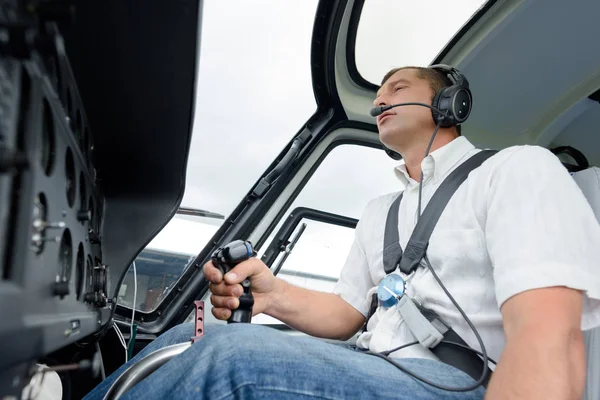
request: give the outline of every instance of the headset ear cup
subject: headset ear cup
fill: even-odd
[[[472,97],[469,88],[462,88],[458,88],[452,97],[451,102],[451,114],[453,117],[455,124],[457,125],[465,121],[469,116],[471,111],[472,101]]]
[[[433,99],[432,104],[433,110],[432,108],[432,113],[433,119],[436,124],[440,124],[440,127],[449,127],[453,125],[453,121],[451,109],[449,100],[448,96],[449,92],[454,86],[450,87],[444,88],[437,92]],[[440,112],[436,111],[437,108]]]
[[[444,73],[450,81],[455,83],[451,86],[443,88],[436,93],[432,102],[432,106],[443,112],[441,114],[434,110],[432,110],[433,119],[436,124],[440,123],[440,127],[449,127],[458,125],[464,122],[469,117],[472,106],[472,95],[469,87],[469,83],[465,76],[456,69],[450,66],[437,64],[430,67]]]

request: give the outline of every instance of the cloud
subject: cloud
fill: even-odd
[[[186,179],[187,183],[183,204],[225,214],[229,214],[260,176],[316,109],[310,74],[310,47],[312,28],[317,1],[313,0],[293,3],[267,1],[229,2],[205,1],[194,129]]]
[[[317,0],[304,0],[300,2],[287,2],[268,0],[223,2],[215,0],[204,2],[203,25],[197,92],[197,103],[191,150],[187,170],[187,185],[183,205],[206,209],[228,215],[316,109],[311,80],[310,65],[311,38]],[[390,67],[407,64],[428,64],[455,32],[481,4],[484,0],[463,0],[452,8],[440,0],[416,2],[391,2],[387,0],[370,0],[365,3],[357,37],[356,56],[359,70],[368,79],[377,82]],[[339,169],[332,168],[328,184],[330,193],[340,193],[344,187],[336,188],[336,175],[345,174],[345,164],[355,160],[341,160]],[[386,156],[379,152],[373,159]],[[382,169],[382,175],[391,173]]]
[[[193,137],[186,174],[186,190],[182,205],[214,211],[228,216],[273,160],[316,110],[311,78],[310,59],[311,39],[317,0],[305,0],[297,3],[262,0],[250,2],[240,1],[223,3],[215,0],[205,2]],[[311,207],[352,217],[359,218],[368,201],[379,194],[400,189],[391,171],[395,162],[374,149],[344,144],[331,152],[292,206]],[[176,218],[150,245],[166,250],[170,247],[188,253],[199,252],[205,241],[215,230],[215,226],[196,228],[189,224],[184,224]],[[347,193],[354,186],[340,176],[350,176],[362,185],[360,192]],[[310,221],[311,226],[303,239],[307,241],[316,225]]]
[[[365,79],[377,84],[390,68],[408,65],[429,65],[441,50],[454,35],[486,1],[484,0],[460,0],[451,2],[439,0],[403,1],[377,0],[367,0],[364,5],[357,33],[356,50],[357,69]]]
[[[312,176],[291,207],[292,209],[298,206],[309,207],[358,219],[369,201],[380,195],[401,190],[403,188],[400,182],[393,173],[393,168],[398,162],[388,157],[380,150],[362,146],[347,144],[339,146],[332,150]]]

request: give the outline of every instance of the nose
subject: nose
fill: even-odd
[[[375,98],[373,102],[373,104],[375,107],[380,106],[384,106],[388,104],[386,101],[386,97],[385,94],[381,94]]]

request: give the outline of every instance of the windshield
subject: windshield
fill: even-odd
[[[378,86],[386,72],[393,68],[407,65],[424,66],[429,65],[432,61],[457,32],[486,1],[482,0],[460,0],[451,2],[440,0],[365,0],[358,26],[355,47],[355,59],[357,70],[364,79]]]
[[[210,217],[176,216],[158,235],[136,259],[137,281],[136,309],[151,313],[169,292],[177,280],[240,201],[280,152],[317,109],[312,87],[310,60],[312,30],[318,0],[295,2],[264,0],[259,2],[207,0],[204,4],[194,127],[187,168],[186,185],[182,206],[209,211],[217,215]],[[131,266],[119,291],[119,304],[130,307],[134,296],[133,271]]]
[[[202,217],[194,217],[178,214],[164,228],[135,259],[137,282],[134,282],[133,267],[129,269],[119,289],[119,304],[131,308],[135,298],[136,309],[143,312],[150,312],[154,310],[169,292],[189,265],[196,257],[203,246],[213,235],[221,223],[218,219]]]

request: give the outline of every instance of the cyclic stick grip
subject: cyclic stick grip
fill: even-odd
[[[240,263],[256,255],[251,243],[247,241],[237,240],[217,249],[213,254],[211,258],[214,265],[219,269],[223,276]],[[233,311],[227,323],[237,323],[241,322],[250,323],[252,316],[252,311],[254,300],[251,290],[251,284],[249,279],[245,279],[241,284],[243,288],[243,293],[239,299],[239,307]]]

